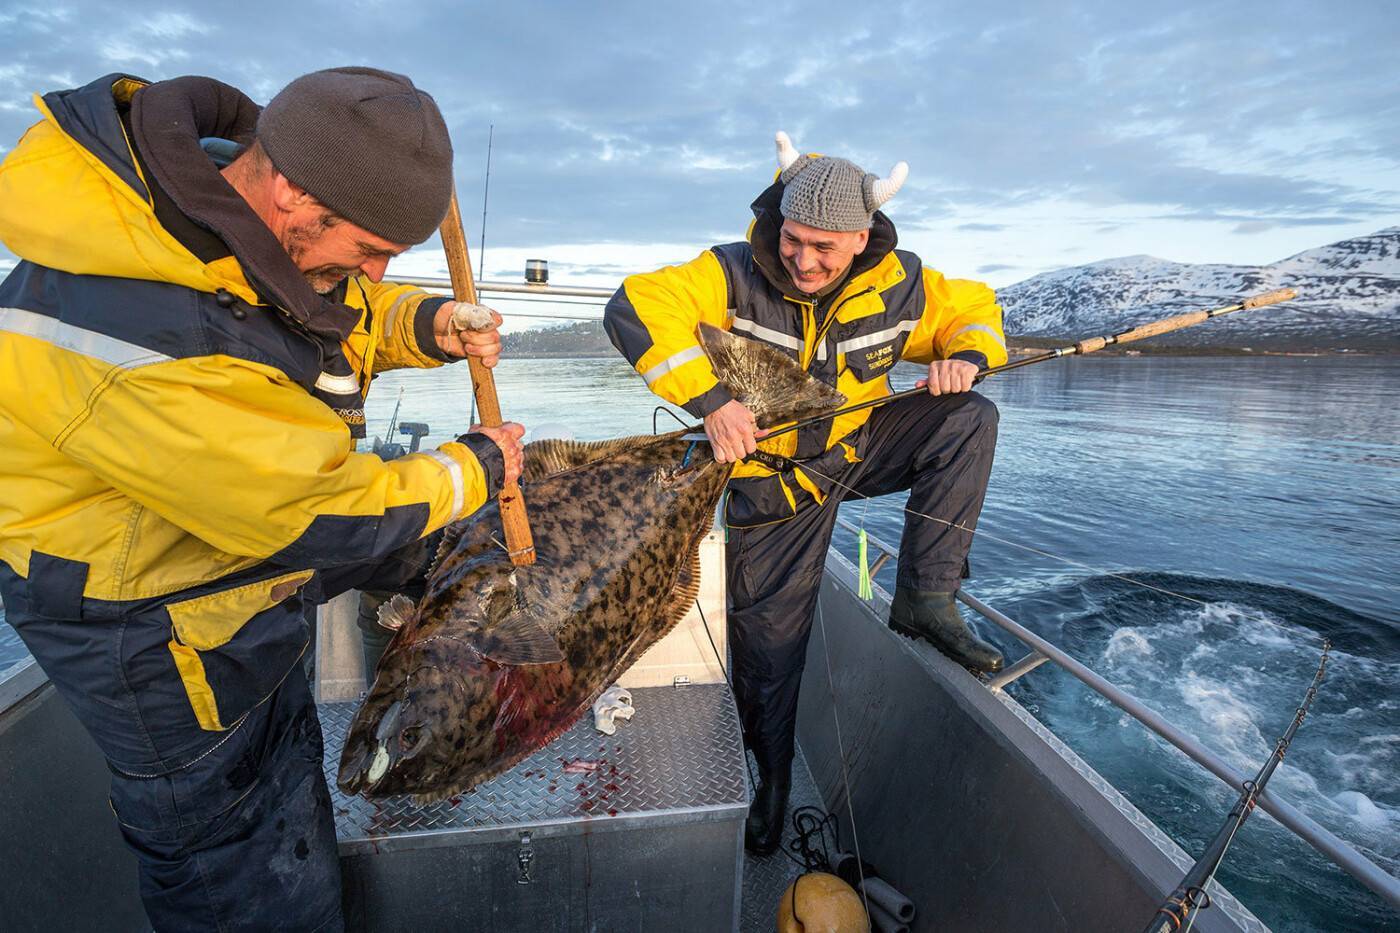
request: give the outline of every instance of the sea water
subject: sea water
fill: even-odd
[[[980,389],[1002,412],[996,461],[971,561],[970,591],[1055,642],[1213,749],[1238,771],[1253,775],[1289,722],[1316,668],[1322,635],[1335,643],[1326,682],[1269,788],[1393,873],[1400,873],[1400,432],[1400,359],[1359,357],[1143,357],[1068,358],[988,379]],[[1236,794],[1055,666],[1046,664],[1009,690],[1195,857],[1223,822]],[[1219,876],[1224,884],[1276,930],[1400,930],[1400,916],[1259,810],[1237,840]],[[541,434],[589,439],[652,431],[656,399],[620,360],[505,360],[495,372],[504,412]],[[370,434],[384,434],[402,389],[399,419],[430,423],[429,445],[453,438],[470,424],[471,390],[466,366],[389,373],[377,379],[367,407]],[[903,495],[842,506],[845,517],[894,545],[905,519]],[[979,629],[1014,659],[1026,649],[985,623]],[[0,625],[0,673],[15,656],[14,636]],[[919,373],[907,365],[894,375],[899,387],[909,386]],[[838,531],[835,545],[854,556],[854,536]],[[664,432],[677,424],[662,412],[654,425]],[[892,589],[892,567],[877,580]]]
[[[1286,727],[1316,668],[1322,635],[1335,642],[1326,682],[1270,789],[1396,874],[1400,866],[1400,359],[1362,357],[1140,357],[1066,359],[992,378],[980,388],[1001,409],[1000,438],[967,588],[1053,641],[1205,743],[1238,771],[1253,775]],[[1009,690],[1194,856],[1222,824],[1236,794],[1071,677],[1047,664]],[[1400,930],[1400,916],[1259,810],[1241,834],[1220,874],[1223,883],[1277,930]],[[587,439],[652,431],[656,399],[629,368],[614,360],[522,360],[503,362],[496,376],[505,413],[535,430]],[[370,409],[371,430],[384,430],[400,385],[407,387],[401,416],[430,421],[436,441],[460,431],[470,410],[470,382],[460,373],[386,375]],[[870,503],[848,502],[842,514],[895,545],[905,519],[902,495]],[[1026,649],[988,624],[980,629],[1014,659]],[[907,366],[895,376],[899,388],[912,384],[919,371]],[[854,536],[838,531],[836,545],[854,557]],[[662,413],[655,428],[669,431],[676,422]],[[892,566],[877,579],[892,589]]]

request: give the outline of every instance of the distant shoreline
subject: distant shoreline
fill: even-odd
[[[1295,337],[1240,334],[1241,345],[1225,345],[1189,340],[1166,342],[1160,340],[1110,345],[1094,354],[1100,356],[1199,356],[1203,357],[1300,356],[1400,356],[1400,339],[1374,335],[1356,335],[1354,346],[1346,335],[1315,335],[1316,344],[1302,334]],[[512,332],[503,337],[503,348],[505,356],[523,359],[590,359],[619,358],[600,322],[591,320],[568,325]],[[1022,356],[1057,348],[1071,347],[1083,337],[1013,335],[1008,340],[1012,356]]]
[[[1235,357],[1378,357],[1400,356],[1400,348],[1294,348],[1188,347],[1107,347],[1090,355],[1100,357],[1112,356]],[[547,351],[540,350],[515,351],[507,347],[503,355],[507,359],[623,359],[615,350],[592,350],[586,349]],[[1034,354],[1050,348],[1072,346],[1074,340],[1048,341],[1038,346],[1012,345],[1009,349],[1012,358]]]

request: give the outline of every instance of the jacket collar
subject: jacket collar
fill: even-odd
[[[251,143],[260,108],[238,90],[210,78],[184,77],[149,85],[132,97],[131,120],[136,143],[156,181],[181,211],[194,222],[214,232],[229,246],[254,289],[315,335],[345,340],[361,316],[354,309],[315,293],[270,230],[222,175],[200,146],[201,138],[220,137],[245,145]]]
[[[124,185],[135,198],[123,199],[119,188],[109,188],[112,202],[133,201],[152,214],[157,186],[189,221],[219,236],[234,256],[203,265],[206,272],[224,263],[232,267],[214,276],[188,276],[180,284],[208,291],[210,281],[224,280],[245,299],[274,306],[290,327],[310,338],[319,353],[319,374],[302,382],[308,391],[337,413],[357,439],[365,435],[359,383],[341,345],[359,322],[360,312],[343,303],[343,289],[332,296],[317,295],[258,216],[225,180],[199,144],[203,137],[221,137],[244,143],[251,141],[259,108],[235,89],[208,78],[184,78],[153,84],[126,75],[112,74],[79,89],[45,94],[41,105],[61,131],[103,168],[109,185]],[[121,108],[130,103],[131,143],[123,129]],[[200,262],[185,246],[180,254],[194,264]],[[179,240],[167,230],[173,247]]]

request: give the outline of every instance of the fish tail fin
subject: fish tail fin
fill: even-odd
[[[759,427],[769,427],[830,411],[841,406],[847,400],[843,394],[814,378],[782,352],[763,343],[702,323],[699,327],[700,341],[720,381],[731,394],[752,411]]]

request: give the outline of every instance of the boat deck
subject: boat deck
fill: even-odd
[[[334,784],[344,738],[358,703],[330,703],[319,706],[326,749],[325,760],[342,856],[432,844],[434,835],[465,831],[489,835],[503,831],[513,839],[520,829],[571,825],[589,819],[595,833],[614,821],[632,828],[683,817],[729,816],[747,810],[748,796],[738,721],[724,685],[698,685],[682,688],[645,688],[633,691],[636,717],[610,737],[598,733],[587,716],[551,743],[500,776],[446,801],[417,808],[405,796],[372,801],[359,796],[347,797]]]
[[[733,819],[747,813],[748,777],[744,769],[737,721],[726,685],[695,685],[683,688],[646,688],[633,691],[638,716],[609,737],[598,734],[586,717],[563,736],[501,776],[451,800],[418,808],[402,797],[375,802],[344,795],[335,786],[335,768],[356,703],[329,703],[319,706],[326,746],[325,766],[333,802],[342,857],[465,844],[477,845],[495,840],[518,844],[521,831],[531,831],[537,841],[552,831],[567,835],[578,834],[580,820],[593,832],[608,829],[673,828],[684,820]],[[774,912],[784,890],[803,870],[794,859],[780,852],[765,858],[744,856],[739,929],[746,933],[772,930]],[[800,752],[794,768],[791,808],[822,805],[815,785]],[[579,761],[598,764],[595,771],[577,771]],[[790,813],[783,846],[794,838]]]
[[[636,715],[612,736],[600,735],[587,715],[556,740],[501,775],[451,799],[419,808],[404,796],[374,801],[342,795],[335,786],[335,770],[356,703],[321,704],[326,763],[346,881],[347,919],[363,929],[429,929],[449,915],[468,928],[531,929],[731,929],[739,916],[742,827],[750,795],[737,713],[724,683],[632,690]],[[442,877],[444,889],[424,898],[424,875]]]
[[[766,857],[758,857],[746,852],[744,858],[740,931],[744,933],[770,933],[774,929],[778,904],[785,890],[805,869],[787,854],[796,835],[792,825],[792,813],[803,806],[823,807],[823,803],[800,747],[793,767],[791,792],[782,845],[783,850]]]

